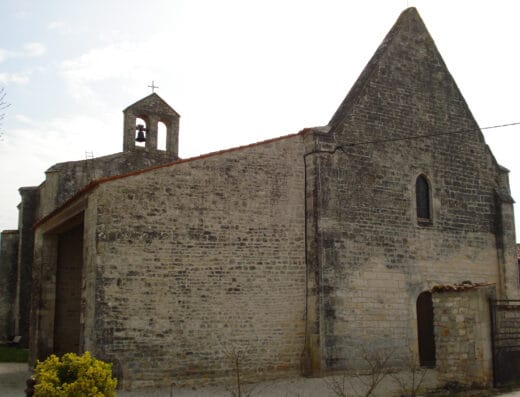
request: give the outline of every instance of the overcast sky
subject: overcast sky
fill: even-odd
[[[181,114],[180,154],[183,158],[297,132],[303,128],[326,124],[400,13],[408,6],[416,6],[481,127],[520,121],[518,90],[520,86],[519,0],[340,0],[336,1],[274,0],[251,1],[245,0],[75,0],[0,0],[0,87],[4,87],[10,104],[0,129],[3,135],[0,145],[0,230],[17,228],[18,187],[37,185],[44,180],[44,171],[56,162],[85,159],[85,151],[93,151],[96,157],[122,150],[122,109],[152,92],[147,86],[154,80],[159,95]],[[520,126],[484,131],[487,141],[500,164],[509,169],[513,196],[520,201]],[[516,235],[520,236],[519,215]]]

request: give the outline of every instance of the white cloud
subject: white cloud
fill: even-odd
[[[50,30],[58,30],[62,29],[65,25],[66,24],[62,21],[52,21],[47,25],[47,29]]]
[[[4,141],[0,148],[0,156],[4,165],[9,163],[24,164],[28,162],[37,162],[38,166],[27,169],[23,176],[16,172],[9,176],[4,176],[19,185],[40,183],[42,179],[42,174],[45,169],[58,162],[84,159],[85,151],[93,151],[95,156],[99,156],[115,152],[120,149],[121,134],[117,134],[121,129],[105,114],[101,114],[96,117],[82,116],[58,117],[47,121],[32,118],[24,114],[17,114],[14,118],[18,123],[18,127],[11,129],[5,134]],[[107,138],[106,131],[112,131]]]
[[[29,83],[29,75],[26,73],[0,73],[0,84],[8,85],[11,84],[25,85]]]
[[[46,52],[46,48],[44,44],[37,42],[30,42],[23,45],[21,50],[13,51],[0,48],[0,63],[10,58],[19,58],[34,57],[38,57],[42,55]]]
[[[155,37],[145,42],[122,42],[99,48],[92,49],[77,58],[66,60],[61,63],[61,71],[73,96],[79,99],[97,99],[96,83],[109,82],[118,84],[120,90],[135,84],[143,84],[160,74],[165,74],[166,69],[171,63],[168,52],[164,51],[166,43],[165,38]],[[101,95],[106,96],[106,92],[99,90]]]
[[[77,34],[80,28],[76,26],[73,27],[67,22],[59,20],[49,22],[46,27],[48,31],[54,32],[63,35],[68,35],[72,33],[73,33]]]
[[[124,66],[130,61],[129,56],[131,52],[127,45],[119,46],[114,45],[103,48],[93,49],[77,58],[62,62],[61,69],[68,82],[72,84],[76,89],[80,86],[93,82],[116,77],[123,73]]]
[[[16,120],[24,124],[32,125],[36,124],[30,118],[24,115],[20,114],[16,114],[14,117]]]
[[[25,10],[20,9],[20,10],[15,11],[13,14],[14,18],[19,19],[24,19],[28,18],[30,14]]]
[[[44,54],[46,52],[46,48],[42,43],[34,42],[30,42],[32,43],[28,43],[24,44],[23,48],[24,50],[21,54],[21,56],[34,57],[40,56]]]

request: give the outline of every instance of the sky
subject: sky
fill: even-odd
[[[6,92],[5,101],[10,104],[0,125],[0,230],[17,228],[18,187],[39,185],[44,179],[44,171],[57,162],[85,159],[86,152],[93,152],[95,157],[122,151],[122,109],[151,93],[151,80],[159,87],[156,92],[181,115],[179,155],[184,158],[298,132],[302,129],[327,123],[401,12],[410,5],[417,8],[480,127],[519,122],[520,52],[518,47],[520,4],[517,0],[321,0],[317,1],[297,0],[147,0],[1,0],[0,5],[0,87]],[[519,125],[482,131],[499,163],[509,169],[512,195],[520,201],[520,129]],[[520,216],[517,212],[517,238],[520,242]]]

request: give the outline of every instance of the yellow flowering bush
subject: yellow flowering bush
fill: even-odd
[[[87,351],[83,355],[79,356],[73,353],[69,353],[65,354],[60,358],[54,355],[49,356],[45,361],[37,363],[35,370],[35,377],[36,383],[34,397],[81,397],[85,396],[92,397],[103,397],[105,396],[114,397],[117,384],[117,380],[112,377],[111,364],[96,359]]]

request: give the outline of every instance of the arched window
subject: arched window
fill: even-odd
[[[420,294],[418,297],[416,305],[417,321],[418,341],[420,365],[423,366],[431,367],[435,366],[436,359],[433,320],[433,309],[432,296],[430,292],[427,291]]]
[[[430,193],[430,188],[429,183],[427,179],[424,175],[418,175],[416,182],[416,187],[415,191],[416,195],[416,205],[417,219],[419,224],[430,224],[432,220],[431,216]]]

